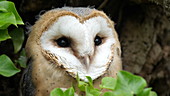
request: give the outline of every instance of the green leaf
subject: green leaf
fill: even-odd
[[[0,58],[0,75],[2,75],[6,77],[8,77],[12,76],[17,73],[21,71],[15,67],[15,66],[8,56],[4,55],[1,55]]]
[[[13,25],[20,24],[24,24],[16,9],[14,3],[9,1],[1,1],[0,4],[0,6],[4,7],[7,11],[13,13],[15,16],[16,20],[16,24]]]
[[[74,91],[73,87],[72,87],[68,89],[64,92],[64,96],[74,96]]]
[[[4,7],[0,6],[0,12],[7,12],[7,11]]]
[[[81,91],[85,91],[85,87],[89,85],[85,82],[81,81],[78,82],[78,87]]]
[[[115,92],[106,92],[102,95],[105,96],[117,96],[113,93]]]
[[[109,77],[104,77],[102,80],[102,82],[100,86],[100,88],[103,88],[107,89],[114,90],[116,85],[117,80],[115,78]]]
[[[87,80],[88,78],[88,82],[90,86],[90,87],[94,88],[93,85],[93,81],[91,77],[90,76],[86,76]]]
[[[15,15],[11,12],[8,12],[4,13],[0,13],[0,29],[8,29],[6,28],[10,26],[8,25],[14,24],[12,25],[16,25]],[[1,2],[0,1],[0,3],[1,3]],[[0,6],[1,6],[1,5],[0,4]]]
[[[25,51],[25,49],[23,49],[20,54],[20,56],[18,60],[16,62],[20,64],[21,67],[26,68],[27,59]]]
[[[78,88],[82,91],[85,91],[85,87],[88,86],[88,83],[84,82],[85,81],[80,81],[80,79],[77,73],[77,78],[76,79],[78,84]]]
[[[75,92],[73,87],[72,87],[68,89],[64,92],[63,93],[62,89],[58,88],[53,89],[50,93],[50,96],[74,96],[74,92]]]
[[[124,71],[120,71],[117,76],[117,84],[115,90],[113,91],[117,93],[116,94],[119,96],[134,96],[132,95],[137,94],[141,92],[144,88],[145,86],[146,88],[146,82],[142,77],[138,76],[136,76],[128,72]]]
[[[149,96],[150,92],[151,92],[151,88],[146,88],[138,94],[136,95],[139,96]]]
[[[8,33],[8,30],[6,29],[4,30],[0,30],[0,41],[3,41],[11,38]]]
[[[85,86],[85,90],[86,96],[101,96],[99,95],[103,92],[101,92],[97,89],[93,88],[89,86]]]
[[[50,96],[64,96],[64,92],[59,88],[57,88],[53,89],[50,93]]]
[[[149,95],[150,96],[157,96],[156,92],[152,91],[151,91]]]
[[[12,31],[10,33],[11,38],[13,42],[14,48],[14,53],[16,53],[21,49],[24,39],[24,32],[22,28],[17,28]]]

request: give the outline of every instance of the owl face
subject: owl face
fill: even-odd
[[[40,47],[41,45],[41,51],[44,57],[51,62],[52,62],[53,66],[58,67],[63,69],[70,75],[75,78],[76,78],[77,73],[79,76],[81,80],[87,81],[86,76],[90,76],[93,80],[99,77],[105,73],[108,69],[110,65],[113,61],[115,51],[115,48],[119,48],[120,47],[118,41],[116,33],[114,29],[113,23],[110,20],[103,12],[94,10],[92,9],[89,11],[85,11],[84,13],[77,11],[64,9],[62,10],[53,10],[46,13],[40,18],[41,20],[37,22],[39,24],[38,37],[37,41],[39,45]]]

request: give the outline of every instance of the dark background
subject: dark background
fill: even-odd
[[[115,26],[118,33],[122,48],[122,53],[123,69],[144,77],[147,81],[149,87],[153,87],[152,91],[153,90],[157,92],[159,96],[170,96],[170,1],[168,0],[10,0],[14,2],[19,13],[25,24],[25,26],[20,26],[25,29],[25,36],[27,39],[28,33],[27,28],[35,23],[39,16],[48,10],[55,8],[59,8],[64,6],[81,7],[90,7],[102,10],[117,24]],[[0,76],[0,96],[19,96],[19,84],[22,72],[9,78]],[[13,54],[11,45],[7,45],[12,41],[8,40],[1,43],[1,53],[5,53],[9,56],[13,58],[18,57]],[[6,49],[2,52],[3,47]],[[24,43],[23,47],[26,45]]]

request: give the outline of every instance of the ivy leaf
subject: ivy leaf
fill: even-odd
[[[85,91],[85,87],[89,85],[85,82],[81,81],[78,82],[78,87],[81,91]]]
[[[24,32],[22,28],[15,28],[14,30],[10,32],[10,35],[13,42],[14,48],[14,53],[16,53],[21,49],[24,39]]]
[[[0,29],[7,29],[8,26],[12,24],[15,25],[16,25],[15,15],[11,12],[7,12],[3,13],[0,13]],[[0,1],[0,3],[1,3],[1,2]],[[0,6],[1,6],[1,5],[0,4]]]
[[[1,7],[3,7],[9,12],[14,14],[15,18],[14,20],[16,20],[16,23],[13,25],[20,24],[24,24],[16,9],[14,3],[9,1],[1,1],[0,4]]]
[[[72,87],[68,89],[64,92],[64,96],[74,96],[74,91],[73,87]]]
[[[128,72],[124,71],[120,71],[117,76],[117,83],[116,87],[114,91],[117,95],[118,96],[133,96],[135,94],[139,94],[144,88],[145,86],[146,88],[146,82],[142,77],[138,76],[136,76]]]
[[[101,92],[97,89],[93,88],[89,86],[85,86],[85,90],[86,96],[101,96],[99,95],[103,92]]]
[[[4,7],[0,6],[0,12],[7,12],[7,11]]]
[[[149,95],[150,96],[157,96],[156,92],[151,91]]]
[[[50,93],[50,96],[64,96],[64,92],[59,88],[57,88],[53,89]]]
[[[136,95],[139,96],[149,96],[150,92],[151,92],[151,88],[147,88],[145,89],[138,94]]]
[[[11,38],[8,33],[8,30],[6,29],[2,30],[0,30],[0,41],[3,41]]]
[[[15,62],[19,63],[22,68],[26,68],[27,59],[25,51],[25,49],[23,49],[20,54],[20,56],[18,60]]]
[[[73,87],[72,87],[68,89],[67,89],[64,93],[62,89],[58,88],[53,89],[50,93],[50,96],[74,96],[74,92],[75,92]]]
[[[86,77],[88,80],[89,85],[93,88],[94,88],[93,85],[93,81],[91,77],[90,76],[86,76]]]
[[[106,92],[102,95],[105,96],[117,96],[113,94],[115,93],[114,92]]]
[[[100,88],[111,89],[109,90],[114,90],[116,85],[117,80],[115,78],[109,77],[104,77],[102,80],[102,82],[100,86],[99,84]]]
[[[88,86],[88,83],[82,81],[81,82],[79,77],[77,73],[77,78],[76,79],[78,84],[78,88],[82,91],[85,91],[85,87]]]
[[[8,56],[4,55],[1,55],[0,58],[0,75],[2,75],[6,77],[9,77],[14,75],[19,72],[20,72],[20,69],[17,69],[13,63]]]

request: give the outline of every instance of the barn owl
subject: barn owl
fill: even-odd
[[[114,27],[114,24],[108,17],[104,12],[89,8],[78,8],[62,7],[64,8],[59,8],[48,11],[42,15],[32,28],[27,41],[26,48],[27,57],[30,58],[28,66],[24,74],[23,79],[22,92],[23,96],[49,96],[51,90],[55,88],[68,88],[76,84],[76,77],[78,73],[80,79],[86,82],[87,81],[86,76],[90,76],[94,81],[94,86],[98,86],[102,77],[106,76],[115,77],[117,72],[121,69],[121,54],[120,45],[117,34]],[[78,95],[79,93],[78,88],[76,91]]]

